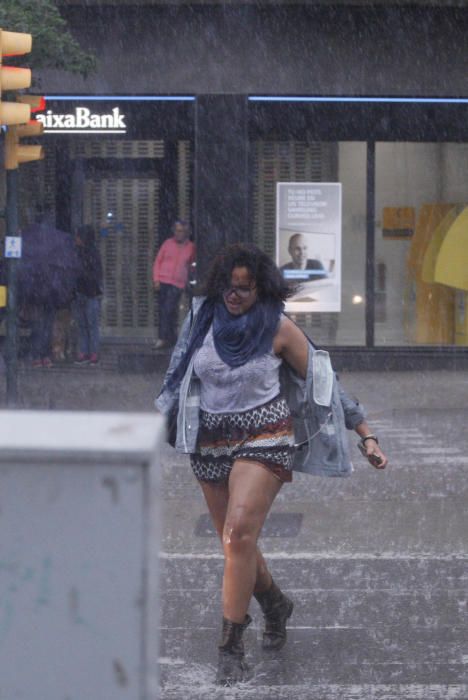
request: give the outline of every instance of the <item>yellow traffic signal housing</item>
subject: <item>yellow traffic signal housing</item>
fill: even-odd
[[[31,70],[26,68],[22,68],[7,66],[3,65],[3,56],[22,55],[30,52],[32,47],[32,36],[28,34],[5,31],[0,28],[0,125],[9,125],[24,124],[30,119],[31,109],[29,104],[23,104],[16,102],[8,102],[3,100],[3,93],[29,87],[31,84]]]
[[[23,103],[29,105],[32,111],[36,111],[45,109],[45,97],[41,95],[21,94],[16,96],[16,102]]]
[[[30,120],[27,124],[18,126],[10,127],[13,131],[14,135],[11,139],[11,143],[15,145],[13,151],[9,154],[8,136],[6,140],[5,168],[9,169],[9,162],[11,162],[13,169],[22,163],[44,159],[44,150],[42,146],[38,145],[24,145],[19,142],[21,138],[33,137],[42,135],[45,126],[40,122],[36,120]],[[17,102],[29,105],[32,111],[42,108],[44,101],[43,96],[33,95],[16,95]]]
[[[6,170],[12,170],[17,168],[19,164],[44,159],[44,150],[42,146],[38,145],[25,145],[20,143],[20,138],[38,136],[42,134],[44,128],[42,123],[34,120],[25,125],[15,126],[9,126],[6,134],[5,145],[5,166]]]
[[[7,305],[7,287],[4,285],[0,285],[0,308],[6,307]]]

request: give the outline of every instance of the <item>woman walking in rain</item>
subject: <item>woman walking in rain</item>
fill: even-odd
[[[286,626],[295,604],[275,583],[257,543],[264,522],[274,500],[283,484],[292,481],[292,468],[317,474],[346,475],[352,469],[347,450],[345,427],[356,429],[369,460],[378,468],[384,468],[387,462],[367,424],[360,406],[340,388],[329,363],[328,354],[315,348],[295,323],[283,314],[284,301],[290,293],[279,270],[265,253],[254,245],[227,246],[214,261],[205,286],[205,296],[195,298],[190,313],[184,323],[156,405],[166,415],[177,414],[175,445],[178,451],[189,453],[193,471],[201,487],[224,551],[223,604],[222,635],[219,650],[216,683],[226,686],[243,680],[249,675],[244,656],[243,633],[252,620],[247,611],[252,595],[258,601],[264,616],[263,650],[277,652],[286,643]]]

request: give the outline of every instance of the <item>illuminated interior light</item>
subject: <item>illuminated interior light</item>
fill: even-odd
[[[391,97],[387,96],[379,97],[335,96],[249,96],[248,100],[255,102],[294,102],[327,103],[394,103],[417,104],[468,104],[468,98],[405,97]]]
[[[46,95],[45,100],[82,101],[155,101],[195,101],[195,96],[185,95],[177,95],[169,96],[165,95],[157,96],[152,96],[144,95],[142,96],[116,95]]]

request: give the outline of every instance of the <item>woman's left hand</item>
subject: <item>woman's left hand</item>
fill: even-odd
[[[388,463],[388,460],[376,441],[372,439],[367,439],[365,443],[366,455],[369,462],[372,466],[378,469],[385,469]]]

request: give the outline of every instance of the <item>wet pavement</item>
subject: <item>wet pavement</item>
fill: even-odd
[[[163,450],[163,489],[164,533],[162,557],[163,604],[160,658],[163,700],[241,698],[313,700],[425,700],[468,699],[468,627],[467,623],[468,557],[468,372],[391,372],[342,374],[343,383],[367,408],[370,423],[391,461],[386,472],[375,471],[363,461],[351,436],[355,473],[348,479],[329,479],[295,475],[293,484],[284,486],[274,505],[260,543],[276,580],[295,601],[295,611],[290,621],[287,646],[274,657],[261,652],[261,613],[254,600],[249,611],[255,620],[244,636],[253,678],[236,689],[219,689],[213,684],[221,614],[220,589],[222,574],[222,551],[209,523],[203,500],[185,458],[166,446]],[[165,358],[161,355],[161,371],[148,374],[122,374],[97,368],[22,370],[20,377],[20,394],[23,407],[116,410],[152,410],[152,399],[160,383]]]

